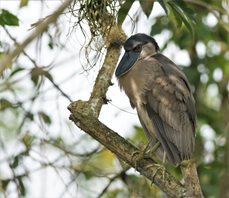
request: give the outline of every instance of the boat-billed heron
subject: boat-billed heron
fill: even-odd
[[[161,158],[165,155],[167,160],[174,165],[178,165],[184,160],[190,159],[194,150],[195,142],[196,113],[195,108],[194,99],[187,79],[183,72],[170,59],[159,53],[159,47],[154,38],[145,34],[136,34],[127,39],[124,45],[125,53],[118,65],[115,74],[119,82],[120,88],[124,90],[130,101],[132,108],[136,108],[140,122],[150,142],[153,145],[159,142],[160,143],[156,151],[157,155]]]

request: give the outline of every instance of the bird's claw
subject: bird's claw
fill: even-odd
[[[156,169],[153,174],[152,177],[152,181],[151,186],[154,182],[154,179],[156,175],[161,168],[162,172],[162,181],[165,182],[165,167],[163,165],[159,164],[151,164],[149,165],[145,168],[157,167],[154,169]]]
[[[131,157],[131,161],[134,162],[134,168],[137,170],[139,160],[143,159],[144,157],[144,153],[143,155],[141,151],[136,151],[132,153]]]
[[[138,166],[138,162],[142,159],[150,158],[147,154],[146,156],[147,152],[148,148],[149,148],[149,144],[145,145],[147,146],[144,146],[143,150],[140,150],[139,152],[139,150],[132,153],[131,157],[131,161],[134,161],[135,166],[134,164],[134,166],[136,170]]]

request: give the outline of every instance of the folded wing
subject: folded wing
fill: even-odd
[[[194,142],[196,119],[196,114],[194,104],[194,100],[187,79],[177,66],[167,58],[160,54],[156,54],[146,61],[144,61],[144,65],[142,65],[142,69],[145,71],[144,76],[146,82],[142,94],[142,102],[137,108],[139,118],[149,138],[150,139],[155,140],[155,136],[160,142],[167,155],[167,159],[173,164],[177,164],[186,159],[190,159],[194,149]]]

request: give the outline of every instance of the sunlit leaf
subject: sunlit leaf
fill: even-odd
[[[28,6],[27,5],[29,0],[20,0],[20,7]]]
[[[100,168],[104,166],[104,168],[107,167],[107,168],[112,167],[113,163],[113,161],[115,158],[114,154],[107,149],[104,149],[94,155],[91,159],[90,161],[96,166],[98,166],[98,168]],[[102,166],[101,167],[101,162],[104,162],[102,164],[104,165]]]
[[[113,173],[117,171],[114,161],[116,159],[113,153],[106,149],[102,149],[100,152],[93,154],[87,162],[86,164],[83,160],[82,163],[77,164],[74,166],[76,170],[77,171],[82,170],[79,172],[82,172],[88,180],[89,179],[93,176],[92,175],[104,174],[108,174]]]
[[[22,138],[22,141],[27,148],[30,147],[32,141],[32,137],[27,133],[25,133]]]

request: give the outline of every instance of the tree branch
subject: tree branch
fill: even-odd
[[[164,192],[170,197],[182,197],[185,191],[185,190],[181,183],[177,180],[165,170],[163,168],[159,168],[152,159],[148,158],[142,158],[142,152],[123,138],[102,123],[96,118],[92,115],[88,114],[88,116],[85,112],[81,107],[82,102],[75,102],[68,107],[72,114],[70,118],[77,126],[98,141],[115,154],[116,154],[118,158],[124,161],[132,167],[136,168],[139,172],[150,180],[154,183]]]
[[[66,0],[61,5],[54,13],[50,15],[37,25],[34,31],[20,44],[15,44],[15,45],[9,53],[4,55],[0,60],[0,76],[1,76],[3,72],[12,62],[12,60],[22,52],[23,52],[24,48],[29,44],[37,37],[42,33],[46,31],[47,28],[50,24],[55,23],[60,15],[74,0]]]
[[[195,160],[187,160],[183,162],[182,163],[180,167],[181,167],[182,174],[184,178],[186,191],[186,197],[189,197],[202,198],[203,196],[201,188],[197,171],[195,162],[193,161]]]
[[[115,26],[111,28],[109,36],[107,38],[106,42],[107,48],[108,46],[107,51],[105,59],[103,65],[98,74],[89,100],[90,105],[90,110],[92,114],[96,117],[98,117],[103,104],[104,104],[104,100],[106,97],[106,93],[108,89],[111,84],[111,79],[114,72],[114,70],[119,58],[122,45],[126,39],[126,35],[125,34],[121,28],[117,26]]]

